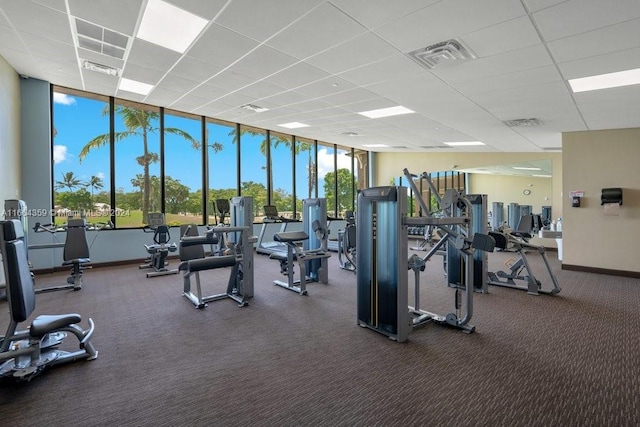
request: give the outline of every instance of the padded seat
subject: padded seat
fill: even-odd
[[[495,247],[503,250],[507,249],[508,240],[507,240],[506,236],[502,233],[493,232],[489,232],[489,235],[494,238],[495,242]]]
[[[302,231],[293,231],[291,232],[283,232],[274,234],[274,240],[278,242],[285,243],[291,243],[303,241],[310,239],[306,232]]]
[[[189,273],[225,267],[235,266],[237,262],[235,255],[227,255],[225,256],[215,256],[204,258],[189,260],[181,262],[179,266],[179,271],[184,271]]]
[[[84,264],[89,263],[91,262],[90,258],[76,258],[78,259],[74,259],[63,261],[62,266],[71,265],[78,263],[79,264]]]
[[[31,324],[29,331],[30,336],[34,338],[41,338],[46,334],[53,331],[66,327],[70,325],[79,323],[81,320],[81,315],[74,313],[69,314],[55,315],[41,315],[35,318]]]
[[[288,260],[288,256],[287,252],[274,252],[269,255],[269,259],[274,259],[282,261],[286,261]],[[294,261],[298,259],[297,258],[295,251],[293,254],[292,252],[292,258]]]

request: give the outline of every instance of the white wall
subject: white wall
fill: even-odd
[[[613,130],[563,133],[563,186],[564,190],[563,241],[564,248],[563,263],[568,265],[628,272],[640,272],[639,254],[640,249],[640,129]],[[618,216],[606,216],[600,202],[601,188],[622,187],[624,200]],[[569,191],[584,190],[585,196],[581,201],[581,207],[572,208]]]
[[[0,201],[4,210],[4,200],[20,198],[20,177],[21,173],[20,166],[20,90],[19,77],[15,70],[6,62],[4,58],[0,57],[0,180]],[[0,284],[4,284],[4,271],[0,267]]]

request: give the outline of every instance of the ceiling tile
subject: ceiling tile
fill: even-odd
[[[306,15],[266,42],[270,46],[299,59],[305,59],[366,31],[366,29],[362,26],[329,3],[324,3]]]
[[[133,36],[134,29],[141,13],[142,0],[93,0],[88,2],[85,0],[68,0],[71,15],[129,36]]]

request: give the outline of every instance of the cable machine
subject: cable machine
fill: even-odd
[[[442,201],[441,206],[450,206],[454,203],[464,203],[467,207],[465,217],[407,217],[407,188],[402,186],[385,186],[362,190],[358,196],[357,225],[358,230],[357,245],[359,252],[357,259],[357,298],[358,324],[383,334],[399,342],[405,342],[412,330],[428,322],[433,322],[458,328],[469,333],[474,331],[475,327],[469,324],[473,313],[473,286],[465,287],[464,312],[460,288],[455,289],[455,312],[440,315],[420,309],[420,272],[425,270],[426,262],[447,242],[460,250],[465,262],[465,283],[472,283],[474,266],[473,257],[474,250],[493,251],[494,239],[484,234],[475,233],[471,239],[472,210],[470,202],[465,197]],[[443,238],[422,258],[414,254],[408,259],[408,226],[430,226],[442,229]],[[409,306],[408,283],[408,269],[414,270],[415,282],[414,306]],[[405,168],[406,175],[415,195],[420,195],[409,173]],[[429,210],[421,196],[416,197],[421,206],[423,214],[427,215]],[[458,228],[467,231],[462,233]]]

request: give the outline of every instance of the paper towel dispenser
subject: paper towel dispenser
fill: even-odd
[[[601,205],[612,203],[616,203],[622,205],[623,198],[622,195],[622,188],[604,188],[601,192]]]

